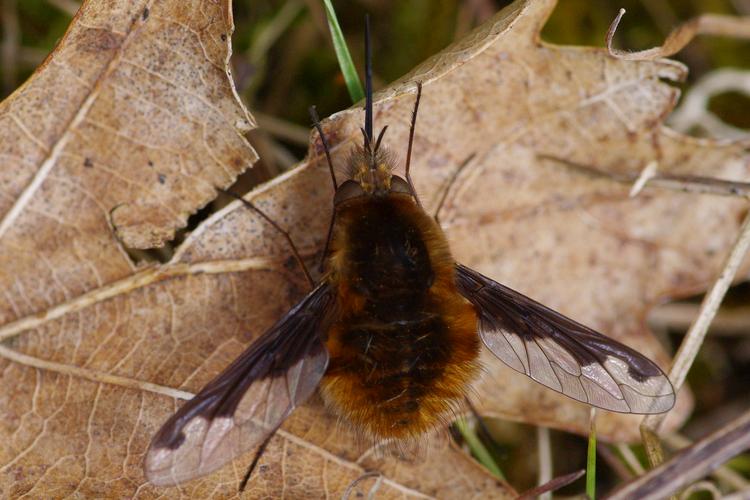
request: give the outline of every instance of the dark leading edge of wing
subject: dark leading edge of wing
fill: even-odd
[[[157,485],[173,485],[212,472],[237,456],[258,446],[288,417],[295,407],[304,402],[315,390],[327,367],[329,357],[320,334],[329,312],[333,295],[327,283],[317,287],[253,344],[223,372],[207,385],[192,399],[183,405],[163,426],[151,442],[145,462],[145,472],[150,482]]]
[[[460,293],[476,307],[479,320],[479,332],[484,343],[494,354],[509,366],[542,384],[574,399],[615,412],[645,414],[666,412],[673,407],[675,399],[674,391],[667,377],[657,365],[636,351],[558,313],[537,302],[462,265],[456,264],[457,283]]]

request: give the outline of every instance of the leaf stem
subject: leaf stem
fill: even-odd
[[[738,236],[718,278],[704,298],[698,316],[689,329],[675,357],[669,373],[669,378],[673,385],[676,393],[680,390],[704,340],[709,327],[724,297],[747,253],[750,248],[750,213],[748,213],[740,229]],[[668,413],[644,416],[641,426],[641,432],[649,461],[652,467],[659,465],[663,462],[663,452],[657,435],[659,427]]]

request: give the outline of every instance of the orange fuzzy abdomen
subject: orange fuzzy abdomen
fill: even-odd
[[[459,406],[478,370],[479,343],[475,310],[456,290],[454,275],[454,264],[443,235],[438,225],[405,195],[391,195],[381,199],[354,200],[338,209],[329,267],[331,279],[338,292],[339,319],[329,328],[327,340],[330,364],[321,384],[321,391],[326,401],[335,411],[374,438],[404,438],[418,436],[444,420],[451,408]]]

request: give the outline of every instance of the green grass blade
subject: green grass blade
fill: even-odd
[[[331,0],[323,0],[329,27],[338,61],[349,93],[353,103],[357,102],[364,98],[364,91],[357,71],[352,59],[341,29],[333,6]]]
[[[467,444],[471,452],[478,461],[494,475],[499,478],[505,480],[504,475],[490,453],[473,430],[469,428],[467,421],[463,418],[459,418],[455,423],[456,427],[459,431]]]
[[[596,491],[596,429],[595,422],[596,414],[595,409],[592,409],[591,416],[591,423],[588,444],[587,458],[586,479],[586,493],[589,499],[594,500]]]

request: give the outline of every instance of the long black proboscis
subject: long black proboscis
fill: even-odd
[[[371,45],[370,22],[369,15],[365,15],[365,94],[366,98],[365,113],[365,130],[368,142],[372,143],[373,133],[373,101],[372,78],[372,62]]]

